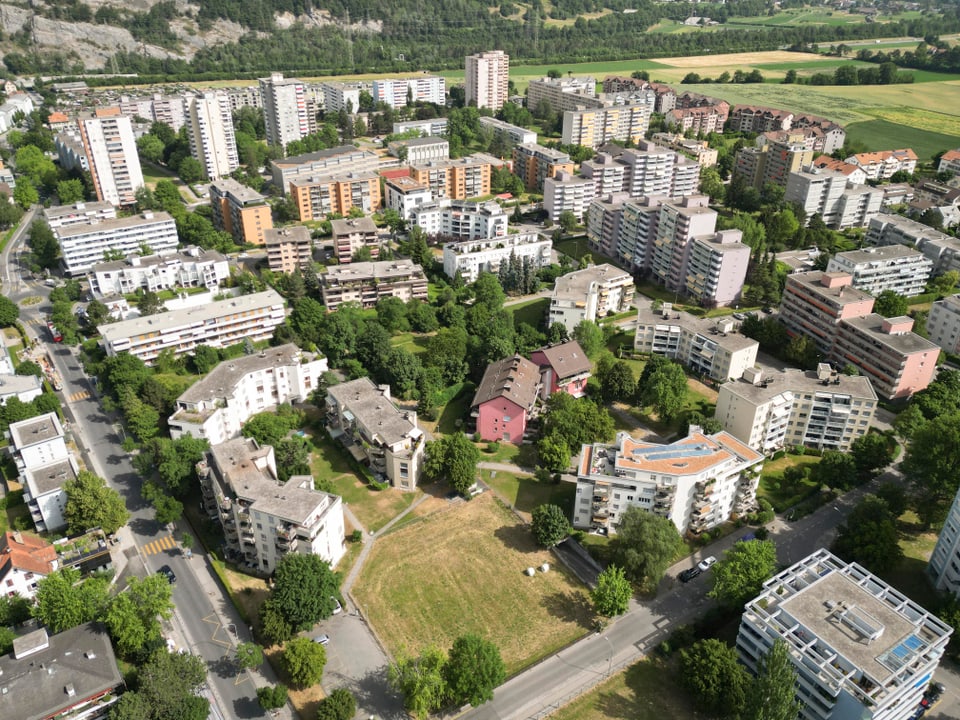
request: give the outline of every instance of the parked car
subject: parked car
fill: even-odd
[[[702,571],[697,567],[693,567],[685,570],[680,573],[678,577],[684,583],[688,582],[698,576]]]
[[[172,568],[168,565],[163,565],[158,571],[158,573],[164,576],[170,584],[174,584],[176,581],[176,576]]]
[[[322,634],[313,638],[313,642],[323,645],[327,645],[330,640],[329,636],[326,634]]]
[[[334,606],[332,613],[334,615],[338,614],[342,612],[342,606],[340,602],[335,597],[331,596],[331,601],[333,602]]]
[[[708,570],[718,559],[714,556],[709,556],[700,562],[697,567],[702,572]]]

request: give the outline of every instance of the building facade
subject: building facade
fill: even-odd
[[[523,441],[528,422],[534,415],[541,388],[540,367],[518,354],[489,364],[471,403],[471,417],[475,420],[477,432],[482,440],[492,442],[507,442],[519,445]]]
[[[467,56],[465,60],[465,100],[467,105],[474,105],[479,108],[489,108],[495,112],[507,102],[509,95],[508,83],[509,77],[509,56],[502,51],[494,50]]]
[[[427,301],[428,297],[428,282],[421,266],[407,259],[373,262],[355,262],[348,265],[330,267],[327,272],[319,275],[323,304],[330,313],[346,302],[354,302],[366,309],[375,307],[378,300],[384,297],[395,297],[407,302],[411,300]]]
[[[121,206],[135,205],[137,191],[145,186],[134,134],[130,118],[121,116],[118,108],[96,110],[96,117],[81,119],[78,123],[83,150],[98,200]]]
[[[426,164],[410,166],[410,176],[416,182],[429,187],[434,198],[441,199],[445,198],[462,200],[490,195],[490,180],[492,168],[502,166],[502,162],[491,156],[477,153],[463,158],[431,162]]]
[[[830,260],[827,267],[827,272],[840,272],[850,274],[853,278],[853,287],[868,292],[875,296],[886,290],[890,290],[902,296],[911,297],[923,293],[932,273],[933,265],[932,261],[919,252],[901,245],[869,247],[864,249],[837,253]]]
[[[39,581],[59,568],[57,552],[52,544],[36,536],[24,535],[19,531],[8,531],[0,535],[0,591],[8,597],[18,596],[32,601],[35,597]]]
[[[412,78],[390,79],[382,79],[374,80],[371,93],[375,103],[383,102],[392,108],[400,108],[418,102],[426,102],[441,106],[445,105],[446,100],[445,85],[445,79],[439,76],[421,75]],[[359,104],[355,109],[359,110]]]
[[[413,165],[424,165],[432,162],[443,161],[450,158],[449,140],[441,137],[419,137],[405,140],[401,140],[390,143],[389,147],[390,153],[400,159],[401,163]]]
[[[912,149],[898,149],[893,150],[861,153],[845,158],[845,162],[859,167],[863,169],[868,180],[887,180],[899,171],[911,174],[915,173],[918,157]]]
[[[531,112],[536,112],[542,103],[547,103],[554,112],[561,113],[581,107],[602,107],[603,101],[597,97],[595,78],[591,76],[581,77],[570,77],[553,78],[543,77],[529,81],[527,96],[527,105]]]
[[[536,144],[515,145],[513,151],[514,173],[520,177],[528,189],[539,191],[543,190],[545,180],[554,176],[559,172],[573,173],[574,167],[569,155],[561,151],[555,150]]]
[[[508,261],[513,253],[522,260],[529,257],[536,271],[550,264],[552,241],[534,232],[508,235],[498,238],[447,243],[443,249],[443,262],[445,274],[452,279],[459,272],[466,283],[474,282],[481,272],[498,272],[501,262]]]
[[[823,548],[766,581],[760,594],[746,604],[736,642],[740,659],[753,673],[777,640],[785,643],[797,674],[796,693],[802,720],[857,720],[866,717],[888,720],[908,720],[914,716],[944,652],[953,628],[856,563],[847,564]]]
[[[927,572],[933,585],[938,591],[950,593],[954,595],[960,595],[960,490],[955,497],[941,529],[938,539],[927,566]]]
[[[24,501],[30,512],[32,520],[38,532],[55,532],[64,529],[67,524],[64,514],[67,500],[63,487],[65,482],[75,479],[78,471],[76,462],[67,448],[63,428],[56,413],[50,413],[11,424],[9,430],[10,443],[9,450],[19,473],[24,492]]]
[[[505,122],[494,117],[481,116],[479,119],[480,126],[492,129],[496,133],[501,134],[509,138],[510,142],[516,144],[537,144],[537,132]]]
[[[354,254],[363,249],[369,250],[370,259],[375,261],[379,256],[380,243],[379,236],[379,231],[371,218],[367,217],[355,218],[336,219],[331,221],[334,251],[339,264],[347,264],[352,262]]]
[[[623,312],[630,309],[633,300],[635,288],[631,274],[605,263],[568,273],[557,278],[550,302],[549,315],[549,324],[562,323],[570,334],[581,321],[598,322],[609,315]]]
[[[284,78],[282,73],[273,73],[269,78],[262,78],[258,81],[264,113],[265,126],[268,144],[285,149],[288,143],[300,140],[311,132],[309,115],[306,96],[307,92],[306,84],[302,80]]]
[[[543,191],[543,207],[551,221],[558,222],[561,214],[568,211],[572,213],[578,220],[582,220],[595,196],[594,182],[590,178],[574,175],[565,171],[558,171],[553,177],[549,177],[544,180]]]
[[[410,222],[419,227],[428,235],[440,235],[463,239],[488,239],[507,236],[508,230],[508,215],[502,207],[494,201],[480,202],[462,201],[445,199],[419,205],[410,212]]]
[[[238,244],[264,245],[264,231],[272,227],[272,212],[264,196],[230,178],[223,178],[210,184],[209,189],[215,228],[229,233]]]
[[[271,271],[281,273],[291,273],[298,270],[309,272],[313,263],[312,250],[312,241],[309,229],[304,226],[290,226],[280,229],[269,229],[265,231],[265,242],[267,253],[268,266]]]
[[[825,356],[830,353],[837,333],[837,327],[841,320],[863,316],[872,313],[874,298],[866,292],[853,287],[851,275],[844,273],[826,273],[821,270],[788,274],[780,305],[779,318],[791,336],[804,335],[814,340],[820,353]]]
[[[367,377],[329,387],[326,400],[326,424],[331,437],[340,440],[357,459],[368,463],[374,476],[401,490],[415,490],[421,475],[425,444],[429,437],[418,425],[416,412],[399,409],[392,403],[389,386],[377,386]]]
[[[952,270],[960,270],[960,240],[909,218],[889,213],[881,213],[870,219],[865,240],[866,244],[876,246],[900,244],[917,249],[934,263],[933,275],[939,275]]]
[[[420,183],[408,176],[385,179],[384,186],[386,207],[397,211],[404,220],[410,220],[418,207],[433,201],[433,195],[428,185]]]
[[[545,400],[554,393],[561,392],[576,398],[585,397],[587,383],[592,373],[592,364],[576,340],[566,342],[541,348],[531,354],[531,361],[540,367],[541,398]]]
[[[375,153],[360,149],[352,145],[345,145],[271,161],[270,166],[273,185],[285,194],[288,193],[290,181],[300,175],[320,177],[337,174],[345,176],[351,173],[356,174],[374,172],[379,168],[379,158]]]
[[[200,162],[204,169],[204,177],[209,180],[217,180],[230,174],[239,167],[239,158],[236,142],[231,109],[227,95],[222,92],[204,92],[203,94],[191,96],[187,100],[187,125],[191,154]]]
[[[635,143],[643,140],[648,129],[653,106],[644,102],[634,102],[626,104],[587,109],[572,109],[564,112],[561,139],[561,143],[597,148],[613,140]]]
[[[356,208],[370,214],[381,207],[380,177],[374,172],[338,172],[329,174],[299,175],[292,178],[289,182],[289,193],[298,210],[300,222],[305,222],[324,219],[331,214],[348,215],[352,209]]]
[[[670,520],[681,533],[699,534],[727,521],[733,516],[748,512],[756,506],[756,489],[764,456],[725,432],[706,435],[694,426],[686,437],[666,445],[637,441],[624,432],[618,433],[615,444],[583,444],[578,463],[577,489],[572,521],[575,528],[615,530],[628,507],[638,507]]]
[[[93,266],[90,276],[91,291],[99,298],[118,294],[122,295],[134,293],[139,289],[155,292],[178,288],[202,287],[215,291],[230,276],[228,259],[219,252],[190,247],[178,253],[144,256],[130,255],[124,260],[99,263]]]
[[[65,273],[72,276],[81,275],[92,271],[97,264],[102,262],[105,253],[119,253],[126,257],[140,252],[146,246],[154,253],[169,253],[177,248],[179,240],[174,219],[164,211],[146,211],[139,215],[116,218],[88,224],[75,224],[58,227],[54,232],[61,248],[61,262]]]
[[[928,338],[947,353],[954,354],[960,354],[960,295],[951,295],[932,304],[927,321],[927,330]]]
[[[840,171],[815,169],[793,172],[788,175],[784,197],[785,201],[796,203],[802,207],[807,218],[818,215],[827,226],[836,229],[844,229],[850,227],[865,227],[879,212],[883,203],[883,191],[869,186],[852,185],[844,174]]]

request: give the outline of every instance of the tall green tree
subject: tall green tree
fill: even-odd
[[[288,623],[296,630],[305,630],[320,620],[331,616],[334,609],[334,597],[338,594],[340,577],[331,570],[329,563],[317,555],[304,555],[292,553],[284,556],[277,564],[274,576],[274,581],[269,600],[282,614]]]
[[[171,653],[164,648],[153,653],[147,661],[139,666],[132,689],[124,693],[117,704],[111,707],[109,720],[205,720],[209,714],[209,701],[197,694],[206,681],[207,671],[205,662],[201,657],[187,653]]]
[[[888,318],[893,317],[905,316],[909,309],[909,303],[908,299],[892,290],[884,290],[875,298],[873,311]]]
[[[467,634],[456,639],[448,655],[445,673],[449,696],[453,703],[459,705],[468,703],[476,707],[492,699],[494,689],[506,679],[505,667],[498,648],[491,642],[473,634]]]
[[[661,419],[668,422],[677,417],[681,411],[686,400],[687,384],[687,378],[682,366],[675,362],[669,360],[660,363],[647,377],[645,382],[642,376],[638,386],[638,395],[642,404],[646,406],[652,406]]]
[[[531,529],[535,539],[542,547],[554,547],[568,535],[570,528],[569,522],[562,508],[553,504],[543,504],[536,507],[531,514]]]
[[[615,565],[610,565],[598,575],[596,587],[590,592],[596,611],[606,617],[612,617],[625,613],[629,606],[629,601],[633,594],[633,589],[622,568]]]
[[[171,587],[166,578],[157,573],[144,579],[132,578],[126,590],[112,599],[104,615],[104,621],[121,654],[130,657],[144,648],[147,644],[159,641],[161,637],[161,620],[168,620],[172,615],[173,607]]]
[[[825,451],[819,462],[812,466],[809,478],[819,485],[844,490],[855,487],[858,481],[857,465],[853,456],[848,454],[835,451]]]
[[[327,697],[320,701],[317,711],[317,720],[352,720],[356,712],[356,701],[354,696],[350,691],[345,688],[337,688],[330,693]]]
[[[604,338],[602,328],[595,322],[587,320],[582,320],[573,330],[572,336],[577,342],[585,354],[590,358],[595,358],[603,348],[604,344]]]
[[[735,543],[712,568],[714,584],[708,595],[729,607],[740,607],[748,600],[758,594],[763,584],[775,571],[777,566],[776,551],[774,543],[768,540],[755,540]]]
[[[113,534],[128,521],[129,515],[118,492],[108,487],[103,479],[88,471],[80,471],[75,479],[65,482],[63,488],[68,500],[63,511],[70,534],[82,534],[91,528],[100,527],[106,534]]]
[[[448,695],[445,674],[447,659],[445,652],[437,647],[427,647],[416,657],[400,654],[395,662],[388,667],[388,680],[391,686],[403,696],[405,709],[418,720],[422,720],[442,708]]]
[[[613,552],[616,563],[624,569],[628,577],[649,587],[655,586],[659,581],[682,545],[682,539],[673,523],[668,519],[654,514],[636,506],[629,506],[621,516],[613,542]]]
[[[54,633],[58,633],[81,624],[88,622],[98,617],[107,603],[108,581],[104,578],[90,578],[80,583],[80,572],[72,568],[63,568],[46,576],[39,581],[35,597],[36,603],[32,614]]]
[[[778,639],[764,657],[758,662],[757,673],[752,682],[748,684],[741,720],[796,720],[801,707],[796,695],[797,673],[790,659],[788,648],[783,640]]]
[[[861,482],[869,481],[883,468],[890,464],[893,459],[893,447],[888,437],[872,430],[865,435],[857,437],[851,444],[850,453],[853,458]]]
[[[302,637],[295,637],[286,643],[281,660],[282,665],[294,684],[302,688],[312,687],[320,682],[326,662],[326,651],[322,644],[313,642],[310,638]]]
[[[846,520],[838,529],[832,549],[838,556],[849,562],[857,562],[872,572],[882,574],[895,567],[903,556],[896,521],[886,501],[874,495],[866,495],[854,508]]]
[[[714,716],[726,718],[738,718],[744,706],[746,690],[751,679],[739,661],[736,649],[717,639],[710,638],[698,641],[680,653],[680,676],[684,685],[694,694],[694,700],[699,707]]]
[[[456,432],[426,443],[425,451],[426,457],[423,464],[423,473],[428,479],[436,481],[445,480],[459,493],[466,494],[476,480],[477,466],[480,460],[480,450],[462,433]]]

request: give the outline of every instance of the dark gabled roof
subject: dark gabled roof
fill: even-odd
[[[558,380],[591,371],[592,367],[590,360],[576,341],[572,340],[564,343],[542,348],[536,351],[543,354],[548,364],[554,371]]]
[[[540,372],[537,365],[518,354],[490,364],[486,370],[470,407],[476,407],[495,398],[504,397],[520,407],[527,409],[532,408],[537,398],[540,385]]]

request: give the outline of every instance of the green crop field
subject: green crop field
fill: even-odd
[[[780,12],[772,16],[766,16],[740,17],[728,19],[727,25],[788,26],[807,24],[838,26],[842,25],[859,24],[864,23],[864,15],[808,9],[792,9]]]
[[[960,123],[958,123],[958,134],[952,136],[918,129],[880,119],[848,124],[845,129],[849,140],[862,143],[870,150],[890,149],[894,147],[906,147],[914,149],[921,162],[928,161],[936,154],[944,150],[960,146]]]

